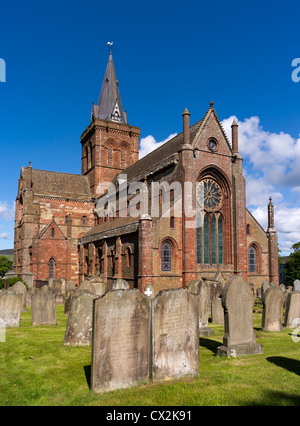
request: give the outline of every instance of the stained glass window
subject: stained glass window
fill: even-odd
[[[251,246],[248,253],[248,264],[249,272],[256,272],[256,251],[254,247],[252,246]]]
[[[172,252],[172,249],[170,243],[166,242],[162,245],[161,254],[161,267],[162,271],[171,271]]]
[[[54,260],[52,257],[49,262],[49,278],[53,278],[54,272]]]
[[[197,219],[197,264],[224,264],[223,238],[223,218],[219,210],[222,206],[222,192],[220,186],[212,179],[205,179],[197,184],[197,206],[198,210]]]

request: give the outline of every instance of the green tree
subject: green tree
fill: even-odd
[[[11,269],[13,262],[10,260],[5,256],[0,256],[0,277],[4,277],[8,270]]]
[[[288,263],[287,266],[287,275],[286,273],[287,280],[287,284],[291,286],[296,279],[300,279],[300,242],[293,244],[292,248],[293,252],[293,253],[290,254],[290,258]]]

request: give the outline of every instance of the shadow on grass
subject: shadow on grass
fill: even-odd
[[[255,406],[299,406],[300,404],[300,396],[292,394],[287,392],[277,391],[266,391],[265,395],[263,399],[259,401],[257,400],[252,401],[246,404],[242,404],[240,405]]]
[[[270,362],[276,365],[277,366],[285,369],[300,376],[300,361],[294,359],[283,357],[277,356],[273,356],[275,357],[270,357],[266,358],[268,362]]]
[[[86,379],[89,389],[91,388],[91,365],[86,365],[88,366],[84,366],[84,370]]]
[[[200,346],[204,347],[211,351],[212,352],[216,355],[217,355],[217,348],[223,344],[218,341],[213,340],[201,337],[200,338]]]

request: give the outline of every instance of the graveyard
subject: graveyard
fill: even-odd
[[[253,321],[249,338],[250,349],[255,346],[254,353],[246,353],[241,356],[227,356],[226,344],[232,340],[236,345],[236,330],[226,328],[233,321],[232,317],[226,320],[230,306],[234,285],[231,292],[222,292],[227,296],[222,298],[227,326],[207,315],[207,322],[202,315],[201,320],[211,333],[199,333],[196,304],[199,297],[185,289],[179,289],[174,292],[166,291],[151,301],[137,290],[113,290],[94,300],[94,332],[91,338],[74,343],[74,336],[78,336],[73,327],[70,339],[70,326],[64,306],[58,302],[55,306],[56,324],[33,322],[34,303],[21,311],[19,327],[13,326],[6,329],[5,342],[0,342],[0,405],[49,406],[194,406],[258,406],[273,405],[298,406],[300,402],[300,341],[294,328],[280,327],[268,318],[268,301],[275,299],[277,289],[268,288],[264,300],[256,298],[254,305],[250,304]],[[153,317],[152,332],[153,360],[140,358],[138,363],[134,363],[134,354],[143,349],[148,352],[149,316]],[[182,306],[189,307],[182,312],[189,318],[189,339],[184,332],[184,327],[173,327],[177,320],[178,313]],[[288,320],[280,305],[270,309],[279,313],[283,323]],[[138,309],[130,312],[130,320],[125,321],[129,305],[137,302]],[[108,320],[108,303],[114,303],[113,308],[117,314]],[[79,296],[75,294],[73,306],[80,312]],[[83,290],[84,303],[89,302],[90,291]],[[137,380],[126,383],[131,377],[126,377],[132,370]],[[220,350],[225,344],[225,356],[220,356]],[[113,375],[106,369],[107,364],[115,371]],[[182,353],[186,354],[184,364],[180,364]],[[50,297],[47,288],[40,295]],[[135,340],[130,337],[132,328],[136,334]],[[119,388],[121,380],[125,380],[125,388]],[[71,303],[70,318],[75,315]],[[152,376],[149,380],[149,363],[152,369]],[[98,371],[92,375],[93,368]],[[122,365],[128,366],[122,371]]]

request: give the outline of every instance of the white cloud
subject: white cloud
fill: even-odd
[[[141,139],[140,144],[139,157],[140,159],[159,147],[177,135],[177,133],[173,133],[175,134],[170,134],[166,139],[160,142],[157,142],[152,135],[149,135],[144,138]]]
[[[15,204],[13,203],[10,207],[9,204],[5,201],[0,201],[0,218],[1,218],[8,221],[14,219]]]
[[[9,239],[10,239],[10,235],[7,233],[1,233],[0,235],[0,239],[6,239],[4,240]]]
[[[296,139],[284,132],[274,133],[264,130],[260,123],[259,117],[250,117],[241,122],[234,115],[222,121],[227,136],[231,139],[231,125],[234,118],[239,124],[239,152],[249,166],[244,166],[244,172],[246,179],[246,193],[247,205],[251,207],[251,212],[263,227],[267,229],[267,207],[269,195],[271,196],[275,207],[275,226],[278,232],[281,251],[288,253],[292,245],[300,240],[300,200],[296,199],[300,191],[300,138]],[[290,205],[289,199],[294,200]]]

